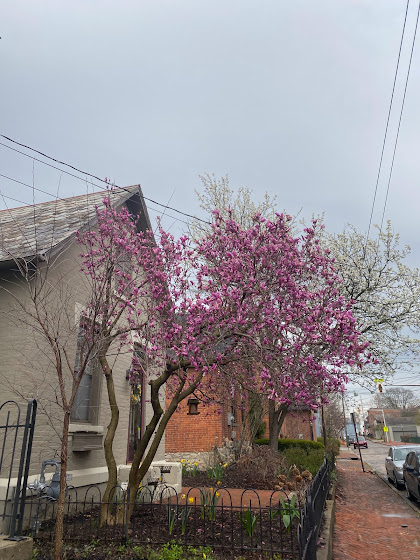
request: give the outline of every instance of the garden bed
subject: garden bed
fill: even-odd
[[[171,541],[181,544],[185,547],[211,548],[221,557],[240,555],[252,558],[264,555],[271,556],[278,553],[278,558],[289,559],[298,558],[296,532],[299,510],[288,502],[283,502],[280,507],[279,497],[273,501],[273,508],[238,505],[226,505],[225,501],[216,499],[210,494],[200,500],[186,496],[181,504],[168,503],[154,504],[136,504],[130,523],[125,526],[118,525],[110,520],[106,526],[101,526],[98,504],[93,510],[66,516],[64,538],[65,546],[71,550],[71,555],[66,554],[66,559],[79,558],[78,554],[85,554],[80,558],[105,558],[105,550],[121,549],[124,558],[128,557],[125,550],[127,543],[138,551],[147,546],[159,547]],[[48,544],[52,542],[54,521],[42,522],[36,537],[36,547],[43,551],[43,555],[36,558],[47,558]]]

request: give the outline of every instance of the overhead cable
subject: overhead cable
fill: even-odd
[[[368,240],[372,223],[373,214],[375,205],[379,182],[382,166],[384,153],[387,137],[394,96],[396,83],[399,67],[406,24],[409,5],[410,0],[407,0],[406,8],[399,49],[396,68],[395,70],[393,84],[391,97],[389,105],[387,118],[381,153],[378,171],[376,181],[373,201],[372,204],[370,216],[368,229],[366,237],[366,242]]]
[[[0,134],[1,137],[15,144],[30,150],[41,155],[46,158],[51,160],[59,164],[70,168],[86,176],[88,176],[109,186],[109,182],[89,172],[81,170],[72,165],[59,160],[25,144],[19,142],[5,135]],[[1,145],[31,159],[71,176],[83,181],[85,181],[85,179],[41,160],[5,144],[0,142]],[[157,205],[206,224],[211,225],[211,223],[207,221],[162,203],[156,201],[145,196],[143,196],[144,199]],[[127,188],[114,184],[113,186],[129,192]],[[98,188],[102,188],[101,186],[94,183],[89,184]]]
[[[403,98],[399,118],[397,132],[395,140],[392,159],[387,186],[386,195],[383,210],[380,229],[382,230],[385,213],[393,170],[396,152],[398,143],[402,117],[404,109],[407,90],[408,83],[411,67],[416,38],[417,31],[420,12],[420,2],[419,0],[414,34],[411,49],[409,62],[407,74],[405,84]]]

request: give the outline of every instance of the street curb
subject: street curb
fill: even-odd
[[[316,560],[332,560],[333,556],[333,534],[335,523],[335,503],[336,481],[331,485],[329,493],[332,499],[327,499],[324,512],[324,524],[319,538],[319,542],[316,553]]]

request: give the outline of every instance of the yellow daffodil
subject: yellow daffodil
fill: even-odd
[[[183,501],[186,497],[186,495],[184,494],[182,494],[181,498]]]
[[[188,503],[194,503],[194,498],[193,497],[189,497],[188,501],[190,502]]]
[[[225,469],[227,467],[228,463],[226,462],[223,466]]]
[[[221,485],[223,483],[221,481],[217,481],[217,485]]]
[[[216,498],[217,498],[221,495],[220,494],[219,492],[216,492],[215,496],[216,494]]]

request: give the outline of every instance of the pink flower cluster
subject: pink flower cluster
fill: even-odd
[[[78,233],[78,241],[83,247],[83,268],[93,288],[88,308],[89,318],[98,326],[101,344],[117,343],[119,348],[133,349],[136,343],[142,350],[133,358],[133,372],[158,375],[168,371],[174,389],[181,375],[187,384],[205,382],[206,388],[216,391],[222,385],[236,383],[245,391],[249,389],[262,391],[280,404],[294,404],[314,406],[327,399],[328,393],[341,390],[347,367],[366,362],[364,345],[360,344],[350,302],[344,300],[337,291],[339,280],[332,261],[318,243],[316,220],[298,239],[291,236],[288,217],[280,214],[271,222],[256,214],[252,228],[244,229],[232,219],[224,219],[216,210],[210,234],[197,242],[185,236],[177,240],[160,226],[158,243],[151,233],[137,232],[135,221],[126,209],[116,211],[106,197],[103,207],[97,209],[97,230]]]

